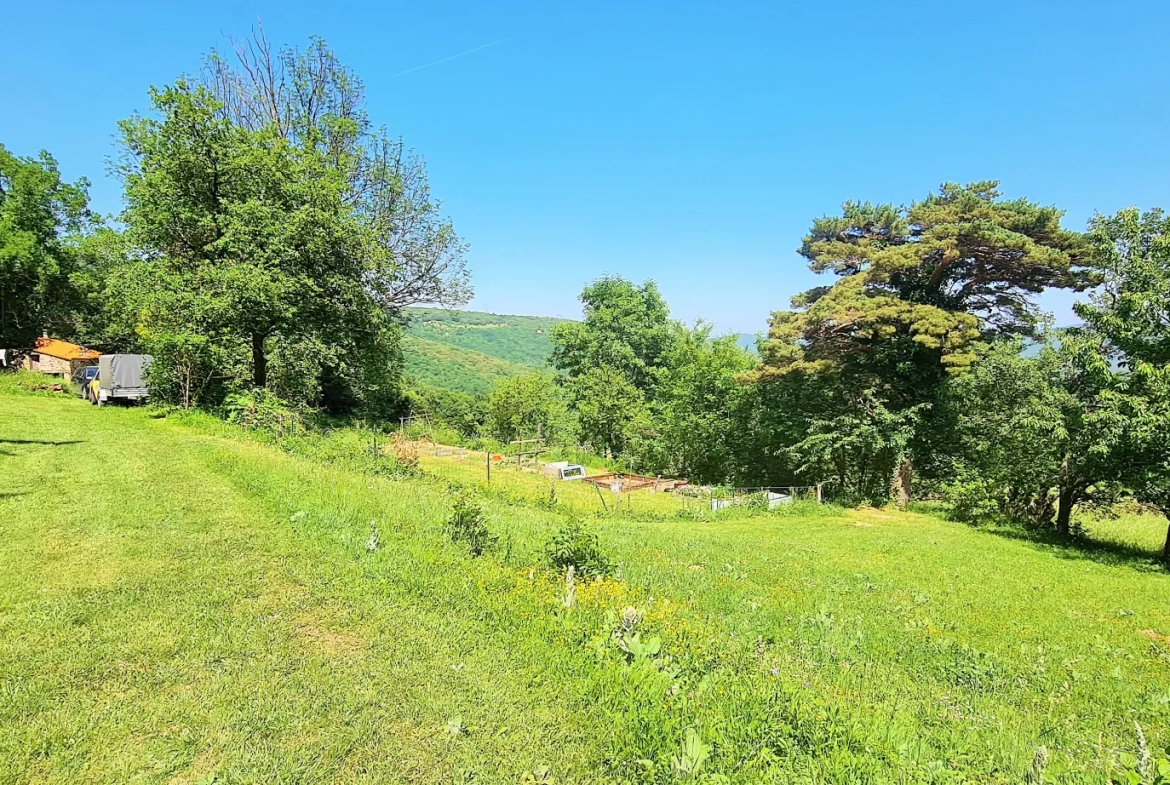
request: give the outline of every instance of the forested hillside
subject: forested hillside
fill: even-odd
[[[444,389],[478,395],[487,394],[498,380],[509,378],[533,372],[533,367],[509,361],[485,353],[430,339],[417,337],[409,333],[402,338],[402,348],[407,376],[417,382]]]
[[[574,321],[560,318],[494,314],[482,312],[420,307],[405,310],[410,318],[402,346],[408,375],[417,381],[440,388],[475,394],[486,394],[498,379],[517,376],[533,369],[550,369],[549,360],[553,350],[552,331],[555,324]],[[739,346],[755,355],[758,337],[752,334],[737,334],[735,338]]]
[[[552,351],[551,332],[554,325],[567,320],[548,317],[501,315],[481,312],[426,308],[412,308],[406,310],[411,320],[407,329],[408,335],[477,352],[509,362],[532,367],[544,368]]]

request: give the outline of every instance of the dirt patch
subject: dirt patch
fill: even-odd
[[[295,630],[298,636],[310,649],[319,654],[330,657],[346,656],[358,653],[363,649],[363,641],[360,635],[352,631],[334,627],[328,613],[319,610],[304,613],[297,616]]]

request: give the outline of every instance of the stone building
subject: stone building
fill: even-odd
[[[100,353],[71,343],[47,337],[38,338],[34,348],[24,353],[22,363],[25,369],[68,379],[77,375],[79,369],[96,363]]]

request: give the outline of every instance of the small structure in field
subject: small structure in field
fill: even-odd
[[[782,505],[793,503],[793,495],[789,493],[782,493],[771,490],[762,490],[762,497],[767,503],[768,509],[773,509]],[[711,498],[710,507],[712,511],[718,511],[741,503],[752,496],[749,495],[742,495],[729,498]]]
[[[688,481],[681,479],[655,477],[624,473],[608,473],[586,477],[587,480],[601,487],[611,487],[616,483],[622,492],[629,492],[639,490],[648,489],[654,492],[670,492],[686,486]]]
[[[572,464],[566,461],[559,461],[544,464],[541,470],[542,475],[556,479],[565,480],[578,480],[586,478],[586,471],[582,465]]]
[[[23,353],[22,366],[28,370],[65,378],[76,378],[86,367],[96,364],[102,354],[78,345],[45,336],[36,340],[34,348]]]

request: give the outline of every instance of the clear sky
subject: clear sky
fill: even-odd
[[[576,296],[585,283],[605,272],[658,280],[677,318],[706,317],[727,332],[764,330],[768,314],[817,281],[794,250],[814,217],[837,209],[845,198],[906,203],[948,180],[1001,179],[1005,193],[1061,206],[1069,228],[1082,228],[1089,215],[1131,205],[1169,207],[1170,4],[1111,2],[866,3],[518,2],[309,3],[299,1],[67,3],[42,1],[8,4],[0,60],[0,142],[21,155],[48,148],[69,178],[90,177],[94,207],[105,213],[119,209],[121,189],[105,172],[117,120],[147,108],[147,88],[196,69],[204,53],[261,20],[272,42],[301,45],[320,34],[366,82],[370,116],[426,155],[433,189],[468,242],[477,293],[471,307],[494,312],[578,316]],[[1060,321],[1068,321],[1068,295],[1044,298]]]

